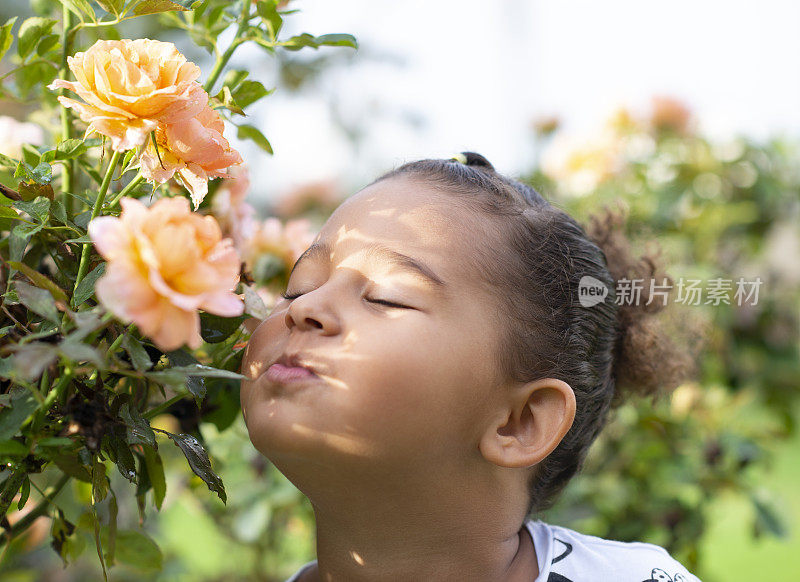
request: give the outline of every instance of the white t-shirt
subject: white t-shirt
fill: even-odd
[[[524,522],[532,537],[537,556],[540,574],[533,582],[701,582],[681,564],[670,556],[666,550],[659,546],[640,542],[620,542],[582,534],[566,528],[528,519]],[[316,564],[315,559],[301,567],[287,582],[296,582],[302,573]]]

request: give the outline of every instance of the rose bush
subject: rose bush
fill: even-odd
[[[0,101],[34,102],[42,135],[0,153],[0,523],[0,556],[15,555],[18,540],[46,516],[53,548],[65,561],[75,559],[85,547],[94,547],[103,572],[116,561],[158,569],[162,554],[141,527],[148,504],[160,510],[166,493],[164,442],[174,442],[198,479],[225,502],[226,490],[209,457],[199,425],[201,418],[224,430],[235,421],[238,409],[239,364],[252,322],[268,313],[262,297],[270,298],[286,272],[283,250],[275,247],[281,267],[256,285],[240,254],[259,224],[244,197],[248,185],[241,165],[244,160],[223,135],[226,125],[237,126],[237,135],[271,153],[271,144],[256,127],[243,123],[244,109],[272,93],[245,71],[225,71],[234,52],[246,42],[262,48],[266,54],[327,46],[357,46],[350,35],[280,37],[284,15],[277,0],[60,1],[32,3],[37,15],[18,24],[15,17],[0,25]],[[186,59],[172,43],[151,39],[120,39],[115,27],[124,20],[161,17],[160,25],[183,31],[213,55],[213,64],[202,86],[200,67]],[[118,497],[110,472],[114,469],[131,484],[140,517],[139,527],[117,527]],[[73,503],[54,502],[70,482],[82,483],[72,489]],[[228,27],[235,33],[224,51],[217,46],[217,39]]]

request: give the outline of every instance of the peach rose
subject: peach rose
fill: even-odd
[[[141,173],[148,181],[159,184],[167,181],[177,172],[191,193],[192,200],[196,210],[208,191],[208,180],[212,177],[223,177],[228,175],[224,170],[230,166],[242,163],[242,158],[223,136],[224,122],[217,112],[207,106],[196,117],[182,120],[176,123],[159,124],[155,134],[159,152],[151,142],[148,143],[141,156]]]
[[[191,213],[188,200],[181,197],[160,199],[149,208],[138,200],[126,197],[121,200],[122,212],[119,218],[107,216],[96,218],[89,223],[88,230],[96,249],[108,262],[105,274],[96,283],[97,297],[104,306],[125,322],[132,322],[163,351],[175,350],[185,344],[194,349],[201,345],[198,309],[226,317],[242,315],[244,308],[242,300],[233,292],[238,280],[240,259],[229,238],[222,238],[219,226],[214,217]]]
[[[223,180],[214,194],[212,202],[212,212],[219,222],[224,233],[233,239],[235,247],[240,251],[244,248],[245,242],[253,236],[257,227],[256,211],[245,199],[250,186],[249,174],[246,165],[232,166],[228,173],[228,177]]]
[[[66,88],[78,94],[84,102],[61,96],[57,97],[63,106],[75,109],[83,121],[89,124],[89,131],[96,131],[110,138],[112,150],[123,151],[142,145],[160,121],[173,122],[196,115],[208,104],[208,96],[196,79],[200,76],[201,70],[183,56],[172,43],[148,39],[124,40],[116,41],[99,40],[86,51],[68,58],[68,64],[77,81],[56,80],[47,88],[52,89]]]

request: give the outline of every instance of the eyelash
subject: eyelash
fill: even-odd
[[[404,309],[412,309],[411,307],[387,301],[378,299],[373,299],[365,298],[368,302],[385,305],[389,307],[399,308]],[[299,297],[304,294],[299,293],[297,294],[289,294],[285,292],[279,295],[285,299],[290,300],[295,299]]]

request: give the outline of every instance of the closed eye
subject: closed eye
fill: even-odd
[[[412,307],[396,303],[386,300],[378,299],[374,299],[366,297],[365,296],[365,300],[371,303],[379,304],[384,305],[390,307],[402,309],[413,309]],[[296,294],[280,293],[281,297],[290,300],[295,299],[303,294],[300,293]]]

